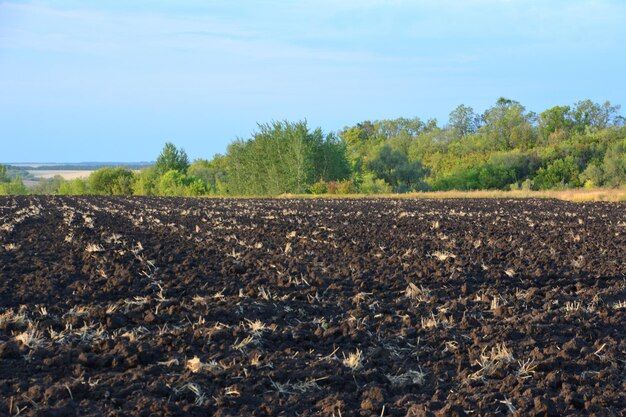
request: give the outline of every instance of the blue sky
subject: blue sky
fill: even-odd
[[[0,162],[138,161],[155,159],[166,140],[185,148],[191,158],[209,158],[237,137],[248,137],[259,121],[308,119],[309,125],[333,132],[362,120],[402,117],[436,118],[444,125],[450,111],[463,102],[481,113],[502,96],[520,101],[530,110],[539,111],[558,104],[570,104],[586,98],[626,105],[626,3],[622,0],[472,0],[404,1],[400,0],[206,1],[110,0],[0,1]]]

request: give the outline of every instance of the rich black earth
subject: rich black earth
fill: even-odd
[[[590,416],[626,416],[626,204],[593,203],[579,204],[548,200],[241,200],[79,197],[1,197],[0,202],[0,415],[83,416],[319,416]]]

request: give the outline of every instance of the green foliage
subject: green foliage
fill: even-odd
[[[206,184],[202,179],[187,175],[175,170],[171,170],[160,176],[157,189],[158,195],[167,196],[199,196],[207,193],[207,188]]]
[[[28,190],[24,185],[21,179],[18,177],[6,182],[0,182],[0,195],[25,195],[30,194]]]
[[[259,129],[250,140],[237,140],[228,147],[227,185],[229,193],[241,195],[275,195],[285,193],[304,193],[315,180],[321,178],[327,181],[345,178],[349,173],[343,147],[332,134],[325,137],[320,129],[309,130],[306,121],[292,123],[285,121],[259,125]]]
[[[181,173],[186,173],[189,166],[189,160],[186,152],[182,149],[178,149],[175,145],[168,141],[164,146],[164,147],[161,153],[156,160],[155,169],[158,176],[162,175],[171,170],[177,171]]]
[[[189,196],[210,194],[225,195],[272,195],[309,192],[314,194],[381,193],[431,190],[522,189],[543,189],[569,187],[626,186],[626,120],[618,114],[620,106],[583,100],[571,106],[555,106],[536,115],[516,101],[501,98],[479,117],[470,106],[461,105],[452,111],[446,127],[439,127],[436,120],[423,121],[418,118],[403,118],[362,122],[344,128],[337,135],[323,133],[321,129],[309,129],[306,122],[275,122],[260,125],[250,138],[237,140],[229,145],[226,155],[215,155],[212,160],[197,159],[190,165],[186,152],[167,142],[154,167],[148,167],[135,174],[122,168],[99,169],[86,181],[64,181],[53,179],[42,183],[33,190],[40,193],[80,194],[84,193]],[[0,166],[0,183],[6,183],[23,171]]]
[[[49,179],[39,181],[31,190],[33,194],[40,194],[44,195],[49,194],[58,194],[58,191],[65,180],[59,174]]]
[[[534,180],[535,186],[539,189],[544,190],[557,188],[576,187],[580,186],[579,173],[579,168],[572,156],[561,159],[556,159],[545,167],[538,170],[537,175]]]
[[[387,194],[392,192],[392,186],[385,182],[385,180],[376,177],[370,173],[364,176],[363,180],[358,188],[359,193],[366,194]]]
[[[523,181],[522,181],[520,185],[520,189],[525,191],[529,191],[533,189],[534,185],[533,181],[529,178],[528,178]]]
[[[147,167],[149,168],[142,169],[139,173],[135,174],[135,181],[133,187],[134,194],[137,195],[150,196],[159,194],[157,189],[159,178],[156,171],[154,167]]]
[[[605,185],[614,186],[622,185],[626,184],[626,139],[623,140],[612,145],[607,151],[603,161],[602,168],[604,181]]]
[[[484,124],[481,130],[486,138],[490,148],[496,150],[506,150],[514,148],[525,149],[529,149],[534,145],[536,138],[535,131],[532,124],[535,119],[534,113],[528,113],[522,105],[515,101],[503,98],[500,98],[494,106],[486,111],[484,115]]]
[[[481,124],[481,120],[480,116],[476,114],[472,108],[462,104],[450,113],[449,120],[449,127],[456,138],[464,138],[471,134],[475,134]]]
[[[158,186],[158,194],[165,196],[181,196],[185,195],[185,191],[184,184],[185,175],[176,170],[172,169],[163,174],[159,179]]]
[[[357,190],[355,184],[350,180],[344,180],[340,181],[332,181],[328,182],[327,187],[327,194],[337,194],[341,195],[354,194]]]
[[[313,176],[327,180],[341,180],[349,178],[351,173],[350,164],[347,157],[347,149],[345,143],[332,133],[326,136],[325,140],[317,143],[313,150]],[[319,133],[321,136],[321,129]]]
[[[119,167],[117,168],[102,168],[95,171],[88,178],[89,189],[91,193],[99,195],[129,195],[133,194],[134,175],[132,171]]]
[[[9,180],[7,173],[8,169],[6,165],[0,164],[0,183],[8,182]]]
[[[565,136],[571,131],[574,126],[574,121],[569,106],[555,106],[543,112],[539,116],[539,123],[538,130],[540,136],[545,143],[549,142],[549,138],[557,132],[562,132]]]
[[[322,179],[319,180],[319,181],[311,185],[309,188],[310,193],[313,194],[318,195],[327,193],[328,189],[328,186],[326,182]]]
[[[215,155],[212,160],[196,159],[189,167],[187,171],[189,175],[197,178],[203,181],[206,186],[208,193],[213,194],[220,194],[219,190],[227,182],[227,173],[228,161],[227,157],[220,155]]]
[[[584,184],[585,188],[591,188],[595,187],[602,186],[604,182],[604,173],[601,165],[597,163],[590,163],[580,175],[580,182]]]
[[[367,168],[379,178],[392,186],[396,191],[403,192],[414,190],[418,188],[426,172],[419,161],[409,161],[408,156],[398,149],[394,149],[389,145],[385,144],[380,148],[377,157],[368,163]]]
[[[587,129],[592,132],[596,132],[615,124],[619,118],[619,105],[614,106],[608,101],[602,104],[595,103],[590,100],[583,100],[576,103],[573,115],[574,123],[575,127],[580,133],[584,133]]]
[[[82,195],[89,194],[89,189],[87,181],[86,181],[81,178],[77,178],[72,180],[66,181],[65,180],[61,182],[57,191],[57,194],[62,195]]]

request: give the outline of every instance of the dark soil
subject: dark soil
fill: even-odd
[[[579,204],[548,200],[236,200],[141,198],[0,197],[0,416],[136,416],[341,416],[607,416],[626,414],[626,204],[591,203]]]

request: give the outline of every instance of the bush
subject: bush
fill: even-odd
[[[157,194],[157,187],[159,178],[156,171],[152,166],[147,168],[143,169],[137,174],[135,174],[135,180],[133,186],[133,190],[135,195],[140,195],[149,196]]]
[[[54,194],[58,194],[58,191],[62,183],[65,181],[61,175],[56,175],[51,178],[38,181],[36,185],[31,190],[33,194],[47,195]]]
[[[592,188],[603,184],[604,173],[602,169],[599,165],[593,163],[588,165],[586,169],[579,175],[580,182],[584,184],[585,188]]]
[[[376,178],[372,175],[365,175],[363,180],[359,187],[359,192],[363,194],[384,194],[391,193],[392,187],[382,179]]]
[[[617,186],[626,184],[626,140],[613,144],[607,151],[603,161],[603,171],[606,185],[613,186]]]
[[[185,175],[176,170],[170,170],[166,172],[159,178],[157,190],[158,195],[167,196],[184,196],[185,194],[184,184],[183,183]]]
[[[88,185],[86,181],[81,178],[78,178],[73,180],[67,181],[63,181],[61,182],[57,191],[57,194],[62,195],[84,195],[89,193]]]
[[[327,193],[328,189],[327,184],[323,179],[320,179],[319,181],[313,184],[309,187],[309,191],[313,194],[318,195]]]
[[[197,196],[207,194],[207,184],[199,178],[186,175],[175,170],[170,170],[160,177],[157,188],[158,195],[167,196]]]
[[[343,194],[341,195],[349,194],[353,194],[357,192],[356,187],[352,181],[350,180],[345,180],[337,182],[337,187],[336,194]]]
[[[4,182],[0,183],[0,195],[25,195],[30,194],[28,190],[24,185],[21,179],[18,177],[9,182]]]
[[[133,194],[134,175],[132,171],[122,168],[116,167],[118,168],[102,168],[95,171],[88,178],[89,189],[91,193],[99,195],[129,195]]]
[[[576,187],[580,186],[578,167],[573,157],[569,156],[562,159],[556,159],[546,167],[539,169],[534,181],[538,188],[543,190],[561,187]]]
[[[528,178],[522,182],[520,188],[522,189],[520,190],[528,191],[532,190],[534,185],[532,180]]]

